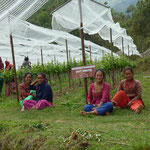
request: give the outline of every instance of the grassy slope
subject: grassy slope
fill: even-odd
[[[82,117],[79,112],[82,108],[84,104],[84,91],[82,87],[71,89],[66,93],[62,94],[64,95],[55,96],[54,102],[55,108],[47,109],[40,111],[33,110],[20,113],[20,107],[15,99],[0,99],[0,149],[42,149],[40,150],[48,149],[52,150],[53,149],[78,149],[85,148],[87,144],[91,144],[86,148],[89,150],[105,150],[140,149],[146,149],[146,146],[150,145],[150,113],[149,108],[150,102],[149,100],[150,78],[142,78],[147,75],[146,73],[136,74],[136,78],[142,82],[143,88],[143,99],[145,103],[146,107],[144,111],[139,115],[134,114],[134,113],[127,109],[121,110],[117,108],[114,112],[112,116],[88,116]],[[69,140],[69,138],[73,132],[77,131],[77,140]]]

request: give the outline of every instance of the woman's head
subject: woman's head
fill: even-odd
[[[30,84],[32,81],[32,77],[33,77],[32,73],[28,72],[24,74],[24,82]]]
[[[96,80],[96,82],[102,82],[104,80],[105,76],[104,70],[103,69],[100,69],[96,70],[95,76]]]
[[[30,58],[26,57],[25,56],[24,61],[29,61],[29,59]]]
[[[134,76],[134,73],[132,68],[130,67],[126,67],[124,70],[124,74],[126,79],[128,80],[132,80]]]
[[[46,82],[46,75],[43,73],[39,73],[37,77],[39,85],[40,84],[42,84],[45,80]]]
[[[6,60],[5,62],[6,66],[10,64],[10,62]]]

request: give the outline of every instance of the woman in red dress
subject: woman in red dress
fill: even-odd
[[[142,86],[140,82],[140,81],[134,79],[134,73],[132,69],[133,68],[128,67],[124,69],[124,74],[126,79],[121,81],[120,85],[119,90],[113,98],[112,100],[111,100],[114,106],[119,106],[120,108],[124,108],[128,107],[133,111],[138,114],[139,113],[143,110],[144,106],[144,104],[142,100]]]

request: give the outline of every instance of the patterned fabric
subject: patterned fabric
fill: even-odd
[[[21,96],[20,100],[22,100],[26,98],[26,97],[30,95],[30,91],[26,85],[24,84],[26,83],[21,83],[23,84],[19,84],[19,91],[20,89]]]
[[[47,100],[47,101],[52,103],[53,101],[53,95],[52,90],[50,86],[50,85],[45,82],[41,84],[39,84],[36,86],[31,85],[27,88],[30,90],[36,90],[37,101],[38,100],[43,100],[43,99]]]
[[[48,100],[39,100],[38,102],[33,100],[32,101],[30,100],[25,100],[23,104],[26,110],[27,108],[28,110],[35,106],[35,109],[40,110],[44,109],[48,107],[51,107],[49,108],[53,107],[52,103],[47,101]]]
[[[115,106],[119,106],[121,108],[125,108],[130,100],[126,93],[124,91],[120,90],[121,91],[118,91],[116,95],[113,97],[112,102],[116,103],[113,105]],[[142,100],[135,100],[131,103],[130,108],[133,112],[134,111],[141,105],[142,105],[144,109],[144,104]]]
[[[89,90],[88,98],[88,102],[90,102],[92,104],[99,104],[101,102],[105,102],[103,103],[110,102],[110,85],[108,83],[104,82],[102,86],[102,88],[100,92],[98,93],[95,92],[95,88],[94,83],[91,84]]]
[[[123,90],[128,96],[130,99],[130,100],[134,98],[134,100],[142,100],[142,86],[140,82],[141,81],[135,80],[133,80],[128,88],[127,84],[127,80],[125,79],[126,80],[122,80],[120,84],[119,90]]]
[[[118,91],[112,99],[111,101],[115,103],[114,106],[119,106],[121,108],[125,108],[130,100],[126,93],[124,91],[120,90],[121,91]]]
[[[21,109],[24,105],[23,104],[25,100],[36,100],[36,98],[32,95],[27,96],[25,99],[24,99],[20,101]],[[32,93],[36,94],[36,91],[32,90],[29,92]]]

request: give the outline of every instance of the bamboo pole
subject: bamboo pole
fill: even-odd
[[[128,58],[129,56],[129,44],[128,46]]]
[[[122,50],[124,56],[124,40],[122,36]]]
[[[111,55],[113,55],[113,48],[112,35],[112,28],[110,28],[110,41],[111,51]]]
[[[69,62],[71,59],[71,51],[69,49]]]
[[[104,57],[105,53],[104,55],[104,50],[102,50],[102,57]]]
[[[91,45],[89,46],[90,52],[90,62],[92,60],[92,56]]]
[[[19,103],[19,96],[18,85],[17,78],[16,69],[15,58],[14,51],[13,38],[12,34],[10,32],[10,41],[12,53],[13,63],[14,72],[15,76],[15,82],[16,88],[17,100]]]
[[[70,73],[69,68],[69,62],[68,49],[68,44],[67,39],[65,40],[66,44],[66,51],[67,59],[68,71],[68,76],[69,84],[69,88],[71,88]]]
[[[19,96],[18,85],[17,78],[16,67],[15,58],[14,51],[13,38],[11,30],[10,22],[9,13],[8,16],[8,22],[10,29],[9,27],[10,31],[10,42],[12,54],[13,64],[14,71],[15,77],[15,82],[16,90],[17,98],[17,102],[19,102]]]
[[[78,0],[79,5],[80,17],[80,26],[81,30],[80,28],[81,39],[82,51],[83,65],[85,66],[86,64],[85,54],[84,41],[83,25],[82,16],[82,11],[81,0]],[[87,84],[87,78],[84,78],[84,84],[85,90],[86,104],[87,102],[88,91]]]
[[[43,65],[43,54],[42,45],[41,48],[41,65]]]

